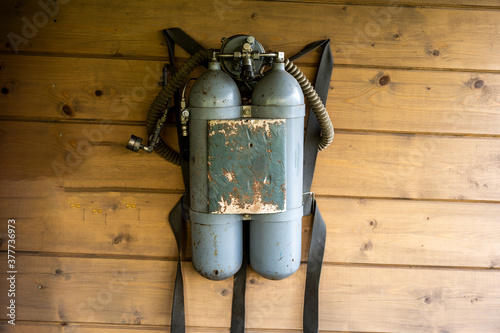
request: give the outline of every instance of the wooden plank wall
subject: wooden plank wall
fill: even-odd
[[[218,48],[220,39],[239,33],[252,34],[268,48],[292,54],[311,41],[331,37],[335,65],[327,105],[337,131],[332,147],[320,153],[313,187],[327,225],[327,243],[320,295],[320,328],[321,332],[500,332],[500,3],[496,0],[451,0],[285,1],[225,0],[203,1],[67,0],[33,1],[7,0],[0,2],[0,64],[1,238],[0,305],[4,310],[8,300],[6,276],[7,218],[17,219],[17,322],[11,327],[2,314],[0,330],[12,332],[163,332],[169,329],[177,250],[166,216],[183,192],[180,170],[154,155],[135,154],[123,148],[131,133],[144,136],[144,120],[149,104],[158,90],[156,82],[168,54],[160,29],[179,26],[205,47]],[[306,265],[305,261],[297,273],[284,281],[267,281],[251,271],[248,277],[247,324],[248,332],[300,332]],[[191,332],[229,332],[232,279],[215,283],[198,276],[191,267],[189,246],[183,244],[187,331]],[[314,77],[317,53],[301,59],[298,64],[310,77]],[[304,220],[304,240],[309,236],[310,220]],[[188,55],[180,49],[175,51],[181,63]]]

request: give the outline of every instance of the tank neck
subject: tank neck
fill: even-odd
[[[272,70],[285,70],[285,64],[281,62],[274,62],[272,65]]]
[[[220,62],[216,61],[210,61],[208,65],[208,69],[210,70],[217,71],[215,70],[220,70],[221,68]]]

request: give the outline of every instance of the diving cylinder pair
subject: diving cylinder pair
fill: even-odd
[[[303,93],[298,82],[291,74],[287,73],[283,62],[274,62],[271,69],[255,84],[251,96],[251,105],[243,105],[239,89],[233,78],[221,69],[221,64],[216,58],[212,58],[205,73],[198,78],[191,89],[189,97],[190,193],[190,210],[193,267],[203,276],[212,280],[224,280],[235,274],[241,268],[243,255],[243,223],[249,223],[250,264],[257,273],[268,279],[282,279],[291,275],[299,268],[301,259],[303,150],[304,116],[305,110]]]
[[[311,84],[300,70],[280,52],[268,54],[254,36],[237,35],[223,39],[220,50],[200,50],[191,56],[168,80],[151,105],[146,122],[149,143],[145,146],[140,137],[132,135],[126,147],[133,151],[155,152],[177,166],[186,158],[164,143],[160,134],[167,117],[173,94],[186,82],[194,68],[208,60],[208,70],[196,79],[189,94],[188,107],[182,92],[179,128],[183,139],[189,136],[190,215],[192,242],[192,260],[194,268],[204,277],[214,280],[223,280],[235,274],[242,267],[244,223],[249,223],[250,264],[257,273],[268,279],[282,279],[291,275],[299,268],[301,260],[303,151],[305,96],[318,121],[321,131],[318,151],[326,148],[333,140],[333,126],[324,105]],[[272,67],[264,73],[265,66]]]

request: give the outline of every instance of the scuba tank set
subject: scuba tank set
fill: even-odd
[[[267,279],[278,280],[286,278],[296,272],[301,263],[303,200],[305,100],[316,117],[320,132],[313,157],[331,143],[334,135],[332,124],[321,98],[304,74],[281,52],[266,52],[262,44],[251,35],[237,35],[222,39],[221,49],[190,48],[192,55],[167,81],[151,105],[146,122],[148,141],[146,145],[141,138],[132,135],[126,147],[133,151],[156,152],[173,164],[182,165],[187,194],[181,207],[191,224],[192,265],[199,274],[210,280],[224,280],[236,274],[244,263],[244,230],[248,230],[249,263],[257,273]],[[170,109],[175,112],[181,153],[168,146],[160,135]],[[195,80],[186,96],[191,73],[198,65],[205,65],[208,69]],[[175,98],[180,99],[177,108],[172,106]],[[170,53],[173,64],[173,49]]]

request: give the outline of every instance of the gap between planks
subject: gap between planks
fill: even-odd
[[[79,322],[36,321],[24,320],[16,320],[16,327],[12,331],[13,333],[17,332],[21,332],[23,327],[31,327],[36,326],[40,333],[50,333],[55,332],[51,329],[57,330],[61,327],[77,327],[84,330],[87,332],[103,332],[122,330],[133,333],[134,332],[140,333],[147,332],[166,332],[170,331],[170,325],[150,325],[146,324],[134,325],[125,325]],[[213,327],[191,326],[186,326],[186,332],[190,333],[205,332],[230,332],[230,327]],[[287,333],[302,332],[302,329],[285,329],[287,330],[275,329],[246,328],[245,332],[279,333]],[[385,333],[383,332],[374,332],[365,331],[361,332],[349,331],[341,331],[319,330],[319,332],[326,333]],[[0,322],[0,328],[2,325],[7,326],[7,321],[2,319]]]
[[[426,136],[455,137],[491,138],[500,138],[500,134],[455,133],[432,132],[414,131],[400,131],[378,130],[357,129],[351,128],[336,128],[334,127],[335,133],[364,134],[373,134],[406,135],[411,136],[415,135]],[[79,124],[84,125],[99,125],[103,119],[72,118],[70,119],[47,117],[36,117],[0,116],[0,121],[11,122],[47,123],[52,123],[71,124],[75,125]],[[145,121],[136,121],[114,120],[105,123],[108,125],[145,127]],[[165,127],[175,130],[174,124],[166,124]]]
[[[45,57],[70,58],[98,59],[113,60],[119,60],[126,61],[130,60],[137,61],[156,61],[169,63],[169,59],[167,54],[163,57],[142,55],[140,56],[132,56],[116,57],[111,55],[101,54],[64,53],[54,52],[36,52],[20,51],[16,53],[9,51],[0,51],[0,56],[22,56]],[[334,67],[339,68],[364,69],[398,70],[417,71],[446,72],[462,72],[477,73],[500,74],[500,70],[485,69],[465,68],[431,67],[407,66],[394,66],[374,65],[358,64],[336,63],[334,55]],[[318,63],[316,62],[304,61],[293,61],[299,68],[306,67],[317,67]],[[186,62],[188,58],[180,57],[175,57],[175,63],[179,66]],[[264,0],[256,0],[260,2]]]
[[[343,1],[335,0],[331,1],[309,0],[311,1],[303,0],[273,0],[273,2],[311,4],[334,5],[359,6],[368,6],[391,7],[398,7],[421,8],[443,9],[472,10],[500,10],[500,6],[475,4],[453,4],[430,2],[407,2],[391,0],[385,1]],[[254,0],[257,1],[265,2],[269,0]]]
[[[164,262],[175,262],[179,259],[172,257],[146,256],[142,255],[127,255],[105,254],[81,253],[51,252],[17,251],[17,254],[22,256],[39,257],[65,258],[88,259],[123,260],[159,261]],[[500,271],[500,267],[457,266],[433,265],[423,265],[393,264],[371,263],[341,262],[323,262],[323,266],[331,266],[371,268],[409,269],[428,270],[433,270],[478,271],[491,270]],[[191,263],[192,260],[188,258],[183,258],[180,262],[187,263]],[[307,265],[307,261],[301,261],[301,265]],[[0,250],[0,253],[7,253],[7,250]]]
[[[450,199],[442,198],[438,199],[430,198],[413,198],[391,197],[361,196],[336,195],[320,194],[315,194],[315,197],[320,198],[343,199],[376,200],[404,200],[409,201],[432,202],[445,202],[468,203],[500,204],[500,200],[484,200],[462,199]],[[94,192],[98,193],[109,192],[138,193],[167,194],[177,194],[182,195],[187,192],[180,190],[175,190],[148,188],[132,188],[110,187],[104,187],[100,188],[92,187],[88,188],[84,187],[64,187],[64,192],[75,193],[90,193]]]

